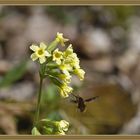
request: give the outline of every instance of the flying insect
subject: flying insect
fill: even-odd
[[[71,102],[75,103],[79,106],[77,106],[80,111],[80,112],[84,112],[86,108],[86,106],[85,102],[89,102],[94,100],[98,98],[100,96],[91,97],[93,98],[83,99],[82,97],[72,94],[71,95],[75,97],[75,100],[71,100]]]

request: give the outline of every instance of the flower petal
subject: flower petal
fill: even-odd
[[[49,51],[45,51],[45,56],[49,56],[48,57],[52,55],[49,53],[47,52]]]
[[[62,38],[63,34],[64,33],[61,33],[57,32],[57,36],[61,36]]]
[[[31,50],[36,51],[40,48],[36,45],[31,45],[30,48]]]
[[[61,89],[60,90],[60,96],[64,98],[68,97],[69,96],[68,93],[67,93]]]
[[[46,60],[46,58],[44,57],[40,57],[39,60],[41,64],[45,62]]]
[[[57,59],[56,62],[59,66],[61,64],[61,60],[59,59]]]
[[[40,44],[40,48],[42,49],[46,49],[47,48],[47,44],[46,46],[42,41]]]
[[[70,72],[69,74],[68,70],[64,69],[65,70],[62,70],[64,74],[68,77],[70,77]]]
[[[53,53],[58,52],[59,51],[58,47],[57,49],[55,49]]]
[[[36,54],[37,53],[32,53],[34,54],[31,54],[31,59],[34,61],[39,58],[38,57]]]

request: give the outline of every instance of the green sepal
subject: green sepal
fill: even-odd
[[[43,119],[40,121],[42,125],[50,127],[54,126],[54,121],[53,121],[49,119]]]
[[[47,119],[42,119],[41,122],[44,127],[43,128],[44,132],[45,130],[45,134],[56,134],[54,133],[59,132],[58,125],[57,126],[57,121],[55,121]]]
[[[49,69],[51,70],[47,70],[45,74],[46,75],[50,76],[49,75],[52,77],[59,78],[57,77],[61,74],[60,73],[58,69]]]
[[[47,51],[50,53],[57,47],[58,43],[58,42],[59,41],[55,40],[47,47]]]
[[[61,87],[63,85],[62,81],[58,80],[56,77],[49,75],[49,77],[53,83],[59,87]]]
[[[51,56],[47,58],[46,63],[47,64],[50,62],[52,62],[52,56]]]
[[[54,128],[46,127],[44,125],[43,130],[43,134],[54,134],[53,129]]]
[[[39,72],[40,76],[42,79],[46,77],[45,74],[46,68],[46,64],[44,63],[42,64],[40,64],[40,71]]]
[[[50,63],[45,64],[47,65],[47,68],[52,69],[57,69],[58,67],[59,66],[55,63],[52,62]]]
[[[36,127],[34,127],[31,132],[33,136],[34,135],[41,135],[41,134]]]

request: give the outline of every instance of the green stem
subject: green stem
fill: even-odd
[[[37,126],[39,119],[40,104],[41,102],[40,103],[41,99],[42,88],[43,78],[41,76],[40,78],[39,91],[37,105],[37,107],[35,119],[35,126]]]

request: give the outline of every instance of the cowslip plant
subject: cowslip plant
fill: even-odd
[[[58,45],[59,45],[63,47],[67,46],[64,44],[70,39],[67,39],[63,37],[63,33],[58,32],[55,39],[48,45],[42,42],[38,45],[31,45],[30,48],[33,52],[31,55],[31,59],[38,62],[40,66],[39,68],[39,72],[40,80],[38,97],[36,113],[35,118],[34,127],[32,130],[32,134],[35,135],[41,135],[39,129],[42,131],[42,134],[55,134],[64,135],[66,131],[68,131],[69,124],[66,120],[57,121],[46,119],[39,120],[39,114],[41,97],[43,80],[47,77],[53,82],[53,84],[57,86],[59,90],[60,96],[64,98],[68,97],[72,92],[73,88],[68,85],[72,82],[71,81],[72,75],[77,75],[81,81],[82,79],[83,81],[85,73],[83,69],[81,69],[80,64],[79,58],[78,58],[76,53],[74,53],[72,46],[72,44],[68,45],[68,46],[64,51],[60,51],[58,47]],[[39,128],[38,129],[38,124],[41,124],[41,128]]]

